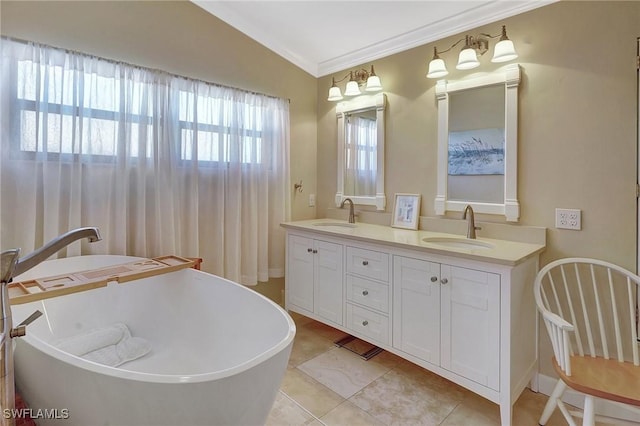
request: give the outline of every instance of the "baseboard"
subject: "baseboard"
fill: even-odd
[[[605,400],[600,399],[596,399],[595,404],[595,410],[597,415],[613,417],[631,421],[640,422],[640,415],[632,411],[627,409],[623,406],[615,404]],[[537,373],[537,381],[538,391],[546,395],[551,394],[557,382],[556,378],[551,377]],[[584,396],[578,392],[568,388],[565,392],[562,399],[565,403],[570,404],[576,407],[583,408]]]

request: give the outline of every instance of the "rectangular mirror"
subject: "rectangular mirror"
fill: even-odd
[[[464,90],[449,94],[448,168],[447,199],[454,201],[481,202],[500,204],[504,202],[504,151],[505,90],[504,85],[495,85]]]
[[[337,189],[335,201],[338,207],[345,198],[350,198],[355,204],[376,206],[376,210],[385,210],[386,200],[384,189],[384,145],[385,137],[384,114],[386,103],[386,96],[382,93],[374,95],[362,95],[348,101],[339,103],[336,107],[338,136],[338,164]]]
[[[507,221],[518,221],[520,212],[517,197],[517,104],[520,75],[519,65],[512,64],[499,71],[481,76],[455,82],[439,81],[436,86],[436,95],[438,103],[438,160],[437,193],[435,201],[436,214],[444,215],[446,211],[463,211],[468,203],[477,213],[504,215]]]

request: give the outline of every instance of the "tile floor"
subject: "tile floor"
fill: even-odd
[[[346,334],[302,315],[292,314],[297,326],[297,333],[286,373],[278,396],[266,424],[271,426],[297,425],[400,425],[493,426],[501,424],[498,406],[453,383],[386,351],[367,361],[343,348],[336,347],[333,342]],[[513,422],[514,426],[535,426],[547,399],[545,395],[535,393],[526,389],[514,406]],[[555,412],[547,425],[552,426],[567,425],[560,413]]]

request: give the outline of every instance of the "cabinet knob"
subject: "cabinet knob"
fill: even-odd
[[[363,327],[364,326],[367,326],[368,324],[368,320],[367,322],[366,320],[362,322]]]
[[[367,266],[369,262],[367,260],[363,260],[365,261],[362,261],[362,264],[365,266]]]
[[[312,248],[308,248],[307,250],[310,254],[313,250]]]
[[[312,253],[317,254],[318,252],[318,250],[314,249],[313,248]]]
[[[438,277],[436,276],[432,276],[430,279],[431,282],[435,282],[438,281]]]
[[[442,278],[441,281],[442,284],[446,284],[448,283],[448,279],[446,278]]]
[[[364,290],[363,292],[362,290],[362,295],[366,296],[370,293],[366,290]]]

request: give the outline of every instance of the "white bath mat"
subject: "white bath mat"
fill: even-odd
[[[147,354],[151,349],[151,345],[147,340],[137,337],[132,337],[128,327],[122,323],[116,323],[109,326],[90,330],[84,333],[61,340],[55,346],[64,351],[91,361],[114,367],[120,366],[126,362],[134,360]]]

